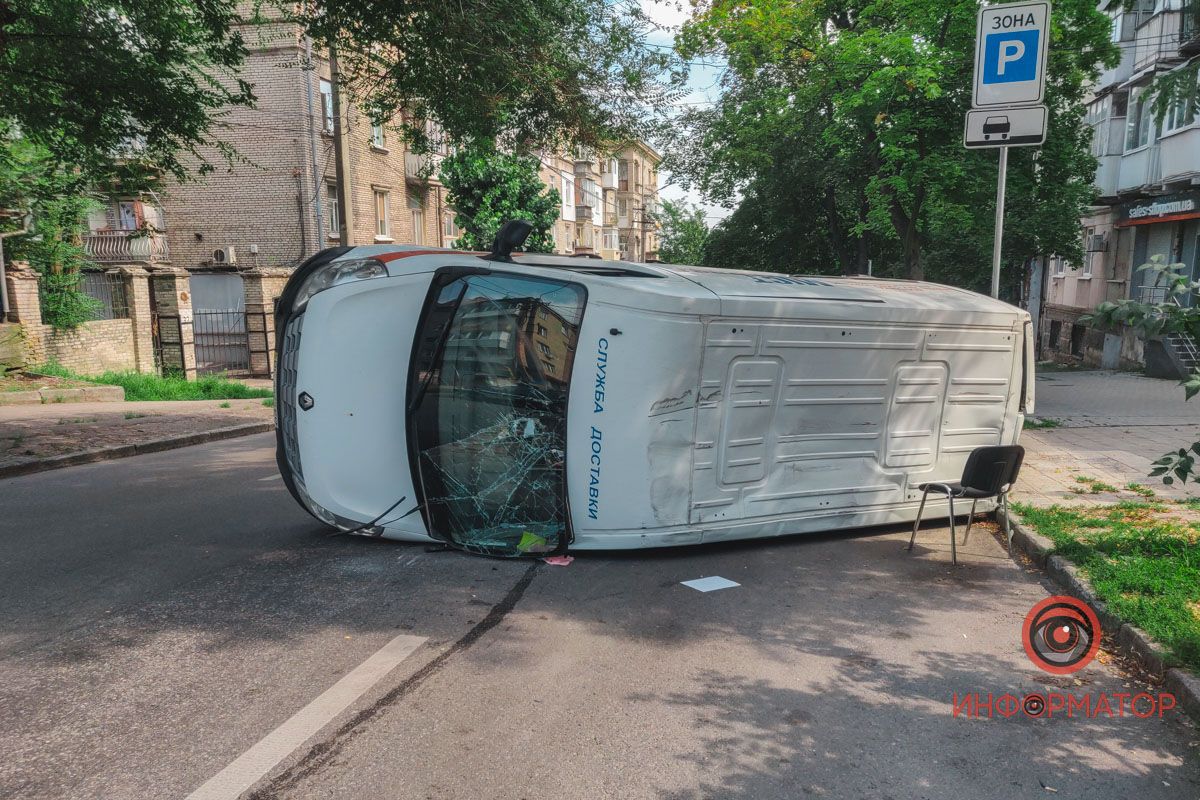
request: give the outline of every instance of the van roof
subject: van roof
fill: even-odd
[[[644,263],[539,253],[513,253],[514,263],[608,277],[679,278],[699,286],[720,298],[730,300],[804,300],[845,304],[880,305],[893,308],[1021,314],[1026,313],[1011,304],[971,291],[943,284],[919,281],[856,276],[805,275],[655,263]],[[431,255],[442,252],[458,256],[483,255],[479,253],[414,245],[369,245],[355,248],[342,257],[378,256],[388,252],[400,255]],[[664,286],[660,291],[671,291]]]

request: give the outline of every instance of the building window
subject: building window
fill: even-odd
[[[334,109],[332,85],[330,81],[324,79],[320,79],[319,84],[319,89],[321,97],[322,109],[322,128],[327,133],[332,133],[334,128]]]
[[[376,222],[376,238],[387,239],[391,237],[390,231],[389,212],[390,196],[388,191],[378,189],[374,191],[374,199]]]
[[[1078,324],[1072,324],[1071,328],[1070,343],[1070,351],[1072,356],[1082,357],[1084,354],[1084,342],[1086,330],[1085,326]]]
[[[459,232],[455,224],[455,218],[452,212],[447,212],[442,215],[442,229],[443,245],[448,246],[452,246],[459,234]]]
[[[425,240],[425,235],[424,203],[422,198],[418,195],[409,193],[407,200],[407,204],[411,215],[413,234],[413,243],[418,244],[424,244]]]
[[[1129,151],[1148,144],[1153,140],[1153,120],[1154,116],[1150,96],[1145,87],[1136,87],[1130,92],[1127,119],[1125,150]]]
[[[540,336],[544,337],[548,335],[548,331],[546,327],[538,323],[536,327],[538,337]]]
[[[329,227],[328,236],[331,238],[340,238],[340,217],[337,187],[335,183],[326,183],[326,201],[328,212],[327,218]]]
[[[386,136],[383,124],[372,124],[371,129],[371,145],[378,149],[386,149]]]
[[[1083,247],[1082,276],[1091,277],[1093,270],[1093,259],[1096,255],[1093,245],[1093,238],[1095,235],[1095,227],[1088,227],[1084,229],[1083,240]]]
[[[1163,132],[1171,132],[1182,129],[1191,125],[1195,122],[1195,115],[1194,94],[1189,92],[1177,98],[1167,110],[1163,120]]]

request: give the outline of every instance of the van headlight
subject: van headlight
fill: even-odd
[[[318,293],[338,285],[354,281],[383,277],[387,275],[386,267],[379,260],[367,258],[331,262],[318,269],[304,280],[293,304],[293,313],[299,313],[304,309],[310,299]]]

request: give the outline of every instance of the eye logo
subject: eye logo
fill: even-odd
[[[1051,596],[1037,603],[1026,616],[1022,630],[1022,640],[1026,653],[1036,666],[1053,674],[1068,674],[1080,670],[1094,658],[1099,648],[1102,629],[1095,613],[1086,603],[1069,596]]]

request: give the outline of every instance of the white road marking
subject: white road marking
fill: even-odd
[[[417,649],[427,639],[418,636],[400,635],[389,642],[302,709],[189,795],[185,800],[235,800],[381,679]]]

